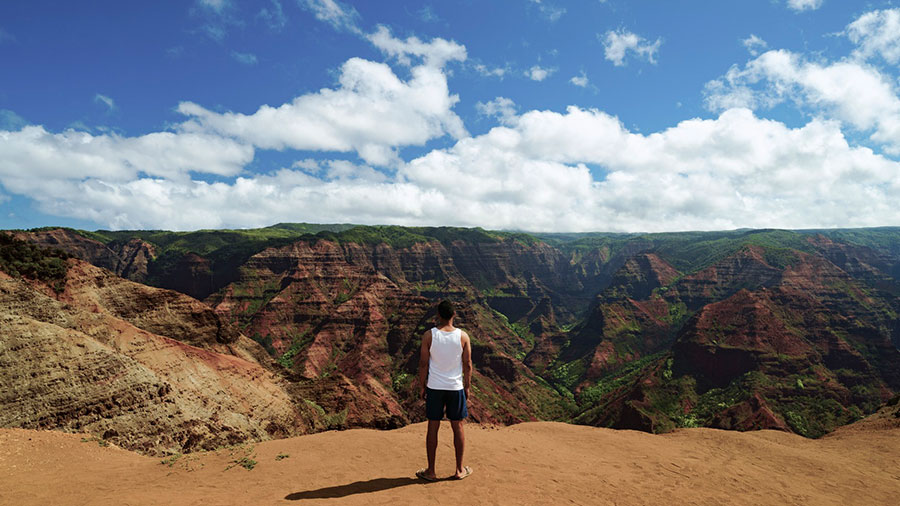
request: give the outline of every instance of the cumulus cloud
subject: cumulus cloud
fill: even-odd
[[[498,97],[488,102],[477,102],[476,109],[480,115],[499,119],[502,123],[506,124],[511,123],[516,116],[517,109],[515,103],[511,99],[504,97]]]
[[[624,66],[627,53],[631,53],[637,57],[644,59],[650,63],[656,64],[656,55],[662,42],[660,38],[653,42],[651,42],[643,37],[623,29],[615,31],[608,31],[602,38],[606,59],[613,62],[617,66]]]
[[[584,88],[588,86],[589,81],[585,73],[583,71],[578,75],[573,77],[568,81],[573,85]]]
[[[862,131],[872,131],[871,139],[885,146],[886,151],[900,155],[900,99],[896,94],[893,80],[874,67],[861,62],[844,60],[829,63],[808,61],[801,55],[785,50],[771,50],[750,61],[742,68],[734,66],[722,77],[706,84],[706,105],[713,110],[723,110],[733,107],[768,108],[788,100],[815,113],[826,113]]]
[[[229,137],[265,149],[287,149],[355,152],[368,163],[385,166],[397,164],[396,147],[425,144],[428,140],[448,134],[458,139],[467,135],[462,120],[451,110],[459,98],[449,93],[446,77],[440,68],[434,66],[437,60],[459,55],[458,51],[448,53],[444,44],[439,42],[433,49],[408,40],[399,46],[389,46],[388,52],[394,51],[398,54],[416,54],[424,57],[427,63],[410,68],[411,78],[407,81],[401,80],[388,65],[352,57],[342,66],[338,87],[300,96],[291,102],[275,107],[264,105],[252,114],[231,112],[217,113],[191,102],[180,103],[177,110],[190,118],[180,126],[186,131],[212,133]]]
[[[900,60],[900,9],[891,9],[889,10],[878,10],[866,13],[847,26],[845,33],[852,42],[858,46],[854,54],[857,58],[868,59],[878,55],[890,64],[897,64]]]
[[[253,148],[218,136],[164,132],[157,132],[138,137],[123,137],[115,134],[93,135],[83,131],[69,130],[56,134],[49,132],[42,127],[30,125],[16,131],[0,130],[0,181],[8,191],[27,195],[40,200],[43,192],[47,191],[47,198],[66,199],[64,194],[56,195],[49,190],[86,182],[93,184],[122,184],[142,178],[162,178],[182,184],[190,180],[191,173],[213,174],[227,177],[237,175],[253,158]]]
[[[552,22],[559,20],[567,11],[564,7],[560,7],[544,0],[530,0],[532,4],[536,4],[542,15]]]
[[[430,67],[441,68],[449,61],[466,61],[467,55],[465,47],[453,41],[448,41],[441,38],[434,38],[429,42],[425,42],[414,36],[403,40],[393,37],[389,29],[384,26],[378,26],[375,32],[367,36],[368,40],[385,54],[396,59],[402,64],[408,66],[412,65],[412,57],[422,58],[425,65]]]
[[[475,63],[472,67],[477,73],[485,77],[492,77],[503,78],[509,71],[509,66],[501,67],[490,67],[484,64],[480,63]]]
[[[615,117],[598,110],[569,107],[564,113],[532,110],[516,116],[509,101],[497,99],[483,108],[504,117],[504,125],[409,161],[391,173],[344,161],[299,160],[293,167],[266,174],[242,175],[229,182],[210,183],[187,178],[137,176],[124,172],[131,165],[163,162],[157,159],[110,165],[121,156],[122,148],[101,155],[98,147],[87,150],[80,133],[50,135],[38,126],[0,134],[0,157],[23,166],[5,166],[0,176],[7,191],[31,196],[48,212],[92,220],[114,228],[190,228],[263,226],[276,221],[302,221],[452,225],[551,231],[572,230],[648,231],[750,227],[814,227],[882,225],[900,220],[900,165],[864,147],[850,146],[836,121],[814,119],[800,129],[757,117],[748,109],[730,109],[714,119],[692,119],[648,135],[630,131]],[[50,153],[10,152],[13,145],[29,144]],[[224,165],[223,172],[236,169],[249,152]],[[221,156],[223,149],[209,149],[206,157]],[[36,139],[27,143],[10,136],[15,134]],[[124,139],[102,138],[104,147]],[[589,166],[603,167],[605,175],[593,173]],[[215,166],[215,161],[198,161],[192,165]],[[42,161],[37,173],[29,172],[37,159]]]
[[[752,34],[747,38],[742,40],[742,43],[751,55],[756,56],[763,50],[767,48],[768,45],[765,40],[762,39],[754,34]]]
[[[851,148],[835,122],[815,120],[802,128],[792,129],[781,123],[757,118],[747,109],[730,109],[714,120],[687,120],[672,128],[647,136],[628,131],[618,119],[599,111],[570,107],[565,114],[548,111],[530,111],[516,118],[508,127],[498,127],[483,136],[462,140],[451,149],[435,151],[404,166],[403,179],[429,191],[439,191],[442,178],[450,176],[464,187],[473,204],[466,210],[491,216],[493,226],[550,230],[664,230],[702,228],[833,226],[846,223],[875,224],[900,215],[889,202],[897,196],[900,166],[864,148]],[[584,164],[599,164],[610,172],[605,179],[594,177]],[[474,216],[465,216],[469,222],[477,222]],[[859,204],[867,210],[857,213]]]
[[[554,68],[545,68],[538,65],[535,65],[525,72],[525,76],[534,81],[538,81],[539,82],[544,80],[555,72],[557,70]]]
[[[349,31],[353,33],[362,33],[358,26],[359,14],[353,7],[334,0],[298,0],[298,4],[313,13],[318,20],[325,22],[329,24],[336,29]]]
[[[815,10],[821,7],[823,3],[823,0],[787,0],[787,7],[795,11],[800,12],[808,10]]]

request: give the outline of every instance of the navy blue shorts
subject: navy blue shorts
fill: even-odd
[[[453,421],[465,419],[468,415],[466,398],[464,390],[453,391],[441,390],[437,390],[426,388],[426,415],[428,420],[438,421],[442,419],[445,412],[448,419]]]

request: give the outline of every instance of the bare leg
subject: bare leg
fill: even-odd
[[[426,449],[428,464],[425,474],[428,478],[436,478],[435,470],[436,450],[438,442],[438,431],[440,427],[440,421],[429,420],[427,428],[426,445]]]
[[[464,426],[464,420],[451,420],[451,426],[453,431],[456,462],[456,478],[462,477],[465,473],[463,463],[463,458],[465,445]]]

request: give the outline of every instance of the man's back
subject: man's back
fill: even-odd
[[[463,389],[463,375],[461,329],[448,327],[453,330],[442,330],[436,327],[431,329],[431,339],[428,380],[427,387],[436,390],[442,390],[455,391]]]

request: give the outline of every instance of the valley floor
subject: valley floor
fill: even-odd
[[[817,504],[894,504],[900,492],[900,430],[840,430],[820,440],[810,440],[791,434],[769,431],[743,433],[708,429],[686,429],[663,435],[551,423],[527,423],[509,427],[469,426],[467,462],[476,471],[469,479],[425,484],[413,476],[424,460],[424,423],[392,431],[356,430],[332,432],[173,457],[166,462],[101,444],[95,438],[49,431],[0,429],[0,505],[132,505],[155,504],[189,505],[266,504],[444,504],[514,505],[519,504]],[[450,476],[453,466],[450,426],[442,426],[438,460],[438,476]]]

